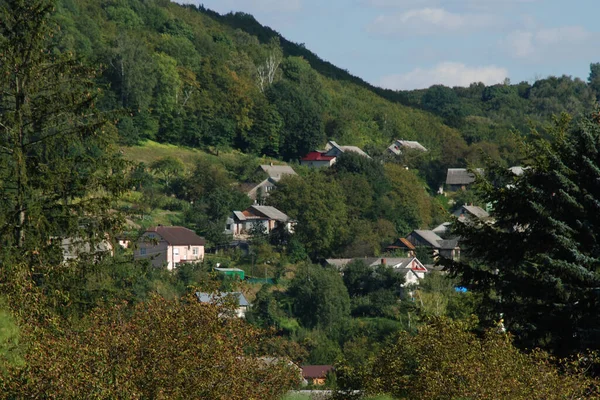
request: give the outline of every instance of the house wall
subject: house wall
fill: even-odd
[[[145,232],[140,238],[137,243],[137,248],[134,252],[134,259],[150,259],[151,265],[159,268],[168,264],[170,257],[168,259],[168,244],[159,234],[152,232]]]
[[[320,161],[301,161],[300,164],[303,165],[316,168],[325,167],[329,167],[334,164],[336,159],[334,159],[327,161],[328,160]]]
[[[170,246],[159,234],[152,232],[146,232],[138,241],[137,248],[134,253],[134,259],[150,259],[151,265],[158,267],[166,266],[170,270],[174,268],[177,263],[185,261],[202,261],[204,257],[205,251],[204,246]],[[197,251],[197,254],[194,254],[194,247]]]

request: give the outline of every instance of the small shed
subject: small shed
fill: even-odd
[[[245,278],[245,271],[241,269],[237,268],[214,268],[214,270],[226,276],[233,277],[239,277],[239,279],[243,281]]]

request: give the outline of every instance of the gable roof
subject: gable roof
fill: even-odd
[[[157,226],[155,227],[151,227],[146,230],[147,233],[152,232],[159,234],[161,237],[171,245],[194,245],[205,246],[205,239],[199,236],[193,231],[187,228],[179,226]]]
[[[387,149],[397,155],[401,154],[401,148],[406,148],[425,152],[429,151],[417,141],[401,140],[395,140]]]
[[[307,378],[311,379],[316,378],[325,378],[330,371],[334,370],[334,366],[330,365],[307,365],[301,367],[302,373],[303,378]]]
[[[475,175],[464,168],[448,168],[447,173],[446,184],[451,185],[467,185],[473,183],[476,179]],[[479,174],[483,174],[483,169],[478,169],[475,171]]]
[[[270,206],[264,206],[254,205],[243,211],[233,211],[234,216],[240,221],[255,220],[262,220],[266,219],[270,220],[274,220],[282,222],[286,222],[290,220],[289,216],[288,216],[274,207]]]
[[[344,146],[337,144],[335,141],[329,140],[326,146],[326,154],[330,152],[334,148],[338,150],[338,151],[342,153],[349,152],[353,152],[365,157],[370,158],[370,156],[357,146]]]
[[[336,158],[335,156],[329,156],[317,151],[312,151],[302,158],[301,157],[301,161],[330,161]]]
[[[479,218],[480,219],[484,219],[489,217],[489,213],[484,210],[480,207],[478,206],[468,205],[464,205],[458,210],[456,211],[460,214],[458,215],[459,217],[463,210],[475,217]]]
[[[443,239],[434,232],[430,230],[414,230],[413,232],[433,247],[437,248],[439,246],[439,242],[443,240]]]
[[[370,267],[376,267],[384,264],[393,268],[398,272],[402,272],[402,270],[407,270],[412,261],[416,260],[420,268],[417,269],[421,270],[428,271],[416,257],[404,257],[400,258],[396,257],[367,257],[363,258],[355,258],[327,259],[326,262],[330,265],[335,266],[337,269],[342,270],[350,263],[354,261],[361,261],[366,265]]]
[[[271,165],[260,165],[260,168],[270,176],[268,177],[280,179],[283,175],[297,175],[293,168],[287,165],[275,165],[269,164]]]
[[[198,299],[200,303],[214,303],[215,301],[219,301],[225,299],[229,297],[236,298],[239,306],[249,306],[250,304],[243,294],[240,292],[228,292],[212,293],[196,292],[195,294]]]

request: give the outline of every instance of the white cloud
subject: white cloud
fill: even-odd
[[[427,35],[445,32],[467,32],[480,29],[488,29],[497,22],[492,17],[484,14],[461,14],[449,12],[440,8],[423,8],[421,9],[415,9],[392,15],[380,15],[370,24],[368,28],[370,32],[388,35],[400,34],[411,35]]]
[[[464,64],[456,62],[443,62],[430,69],[417,68],[405,74],[396,74],[383,77],[378,83],[381,87],[397,90],[405,90],[426,88],[436,84],[441,84],[452,87],[455,86],[468,86],[474,82],[482,82],[487,85],[497,84],[503,82],[508,75],[508,71],[504,68],[493,66],[470,67]]]
[[[258,12],[282,12],[287,13],[300,11],[302,8],[302,0],[220,0],[218,7],[219,10],[231,11]],[[193,4],[197,5],[206,4],[207,2],[203,0],[173,0],[176,2],[183,4]]]
[[[587,31],[581,26],[564,26],[553,28],[544,28],[531,31],[520,30],[510,33],[502,42],[507,52],[514,57],[538,61],[549,56],[554,56],[578,53],[590,43],[594,41],[595,34]]]

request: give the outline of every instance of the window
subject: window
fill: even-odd
[[[140,248],[140,255],[146,255],[146,248]]]
[[[174,248],[173,253],[176,257],[177,256],[179,255],[179,248]]]
[[[231,228],[231,224],[227,224],[226,227],[227,230],[230,230]]]
[[[194,256],[197,256],[199,252],[198,249],[199,251],[198,247],[194,247],[192,250]]]

